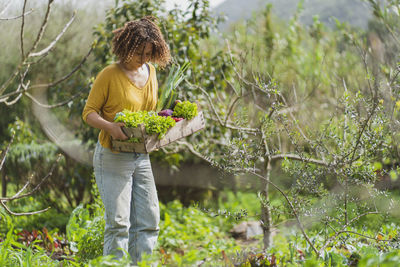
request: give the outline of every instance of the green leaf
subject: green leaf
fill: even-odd
[[[392,181],[396,181],[398,178],[397,172],[393,170],[392,169],[389,173],[390,177]]]
[[[374,171],[381,170],[382,168],[382,163],[380,162],[375,162],[374,165]]]

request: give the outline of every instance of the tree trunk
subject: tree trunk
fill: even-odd
[[[269,185],[271,169],[271,163],[270,159],[267,159],[265,173],[265,180],[263,180],[263,196],[265,200],[265,204],[266,205],[262,204],[261,209],[261,218],[263,226],[263,237],[264,249],[268,249],[272,244],[271,227],[271,217],[269,203]]]

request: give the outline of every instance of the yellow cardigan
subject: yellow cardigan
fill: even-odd
[[[104,68],[97,76],[91,89],[85,106],[82,113],[82,119],[86,122],[88,114],[92,112],[96,112],[106,120],[112,122],[117,112],[118,113],[125,109],[132,111],[147,111],[156,110],[156,106],[158,98],[158,86],[155,68],[152,64],[148,64],[150,72],[148,80],[143,88],[136,87],[116,62]],[[111,141],[111,136],[105,131],[101,129],[99,136],[99,141],[102,146],[106,148],[112,148]]]

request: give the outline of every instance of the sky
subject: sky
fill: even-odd
[[[188,2],[188,0],[166,0],[167,8],[172,8],[176,3],[179,7],[182,6],[187,6]],[[226,0],[209,0],[211,9],[212,8],[215,7],[221,3],[225,1]]]
[[[169,9],[173,8],[176,3],[179,7],[186,8],[189,2],[188,0],[187,0],[166,0],[166,7]],[[14,5],[22,5],[23,1],[24,0],[0,0],[0,11],[4,10],[3,9],[9,1],[12,1],[11,7],[14,3]],[[58,2],[65,3],[67,2],[72,3],[73,7],[74,6],[84,5],[85,2],[90,2],[92,1],[71,0],[55,0]],[[210,7],[213,8],[226,0],[209,0],[210,4]],[[113,5],[114,4],[114,0],[106,0],[108,1],[99,2],[104,5],[109,6]],[[33,2],[47,2],[47,0],[33,0],[35,1],[30,1]]]

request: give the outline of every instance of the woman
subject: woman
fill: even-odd
[[[121,129],[124,124],[113,122],[114,116],[125,108],[132,111],[155,110],[157,102],[158,88],[155,67],[148,62],[156,63],[163,68],[170,60],[170,53],[167,45],[153,17],[145,17],[138,20],[127,22],[125,26],[114,31],[114,37],[112,41],[113,51],[119,61],[104,68],[98,75],[92,87],[82,114],[83,120],[93,127],[100,129],[99,139],[95,150],[93,162],[96,181],[105,209],[105,218],[104,255],[114,254],[119,259],[128,251],[134,263],[140,260],[142,253],[150,254],[156,243],[158,235],[159,212],[158,199],[150,162],[149,154],[131,153],[118,153],[111,150],[111,138],[123,140],[127,139]]]

